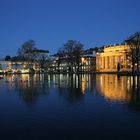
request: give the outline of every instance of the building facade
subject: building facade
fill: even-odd
[[[34,69],[35,73],[36,72],[40,71],[41,68],[39,63],[35,63],[29,62],[31,63],[25,62],[19,62],[5,61],[0,61],[0,73],[8,73],[6,72],[11,73],[29,73],[31,69]]]
[[[80,71],[83,72],[93,72],[94,71],[95,73],[96,69],[96,57],[97,56],[93,55],[88,54],[90,55],[86,54],[88,55],[83,55],[81,59],[81,64]]]
[[[114,72],[118,71],[118,66],[120,71],[130,71],[132,70],[132,66],[130,60],[128,59],[127,52],[130,51],[130,46],[126,44],[121,44],[119,45],[120,44],[116,45],[105,46],[103,52],[97,53],[96,56],[96,71],[101,72]]]

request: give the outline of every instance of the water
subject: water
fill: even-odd
[[[118,77],[115,75],[75,75],[71,76],[67,75],[10,75],[0,80],[0,140],[11,140],[9,139],[18,140],[39,140],[43,139],[48,140],[58,139],[63,140],[78,140],[85,139],[83,140],[104,139],[134,139],[140,137],[140,86],[140,82],[139,77],[125,77],[127,76]]]

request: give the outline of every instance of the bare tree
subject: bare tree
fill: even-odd
[[[45,64],[46,64],[48,59],[48,55],[49,51],[47,50],[41,50],[38,49],[34,50],[31,52],[36,54],[36,59],[35,59],[40,65],[41,70],[44,70],[45,66]]]
[[[33,61],[36,56],[36,53],[33,53],[32,51],[37,49],[35,46],[35,41],[33,40],[29,40],[25,42],[24,42],[21,47],[21,48],[18,49],[18,54],[19,58],[20,58],[27,61]]]
[[[131,49],[126,52],[128,54],[126,55],[128,60],[131,62],[132,66],[132,73],[136,72],[135,71],[135,65],[136,67],[136,71],[139,72],[140,58],[140,32],[138,32],[136,33],[128,38],[128,39],[125,40],[125,41],[129,46],[130,48]]]
[[[57,68],[60,73],[60,65],[65,59],[65,55],[64,48],[59,48],[59,49],[56,55],[57,59]]]
[[[35,47],[35,41],[33,40],[29,40],[25,42],[24,42],[22,46],[20,46],[22,47],[18,49],[18,59],[21,60],[28,62],[28,64],[31,62],[38,62],[36,63],[40,65],[40,69],[43,70],[45,66],[46,62],[48,58],[48,54],[49,52],[48,50],[44,50],[38,49]]]
[[[74,40],[70,40],[65,44],[64,45],[64,50],[67,60],[69,64],[69,67],[72,73],[75,69],[75,72],[79,72],[79,69],[81,60],[81,56],[83,52],[83,47],[85,46],[78,41]]]

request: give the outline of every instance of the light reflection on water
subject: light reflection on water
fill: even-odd
[[[59,91],[67,89],[67,90],[71,89],[72,90],[77,90],[77,92],[81,93],[81,97],[82,96],[87,93],[95,94],[96,91],[106,99],[112,101],[119,101],[130,102],[135,99],[135,102],[139,101],[139,96],[137,95],[140,90],[139,91],[140,86],[139,81],[140,83],[140,79],[139,77],[135,77],[125,76],[120,77],[116,75],[78,75],[44,75],[46,76],[42,75],[36,74],[38,75],[31,75],[25,74],[23,75],[10,75],[5,77],[5,82],[9,91],[13,89],[17,90],[17,92],[21,92],[24,94],[31,94],[28,92],[32,92],[32,97],[36,94],[40,95],[46,92],[47,93],[52,88],[57,88],[58,90]],[[76,93],[72,93],[70,94],[74,94]]]
[[[81,75],[38,75],[25,75],[9,75],[4,77],[4,79],[0,80],[0,87],[1,91],[0,96],[0,124],[2,124],[0,127],[0,134],[7,139],[11,137],[19,139],[32,139],[30,138],[39,139],[43,137],[41,136],[46,136],[48,138],[54,139],[58,138],[63,139],[90,139],[89,135],[92,136],[91,139],[96,138],[101,138],[105,139],[117,137],[118,138],[133,138],[140,135],[137,130],[140,130],[140,97],[139,93],[140,89],[140,78],[138,77],[122,76],[118,77],[117,75]]]
[[[140,91],[140,79],[139,77],[135,77],[125,76],[119,77],[115,75],[99,75],[101,76],[96,76],[96,90],[106,99],[110,101],[114,101],[125,102],[128,104],[131,104],[135,106],[133,107],[138,107],[140,110],[140,95],[139,97]]]

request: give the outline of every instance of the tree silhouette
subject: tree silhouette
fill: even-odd
[[[79,72],[80,62],[81,62],[81,58],[83,51],[83,47],[85,46],[78,41],[74,40],[70,40],[65,44],[64,45],[64,50],[65,56],[67,59],[69,66],[70,73],[71,72],[75,72],[73,71],[78,72]]]
[[[29,62],[33,61],[36,56],[36,55],[35,51],[34,53],[31,51],[36,50],[38,49],[35,47],[35,41],[33,40],[29,40],[25,42],[24,42],[21,47],[22,48],[19,48],[17,53],[18,53],[19,58],[21,58],[21,60],[22,60],[31,61]]]
[[[136,32],[135,34],[131,36],[127,39],[125,41],[129,46],[130,48],[131,49],[126,52],[127,54],[127,59],[131,62],[132,66],[132,73],[134,73],[135,69],[135,64],[137,67],[137,72],[139,72],[140,57],[140,32]]]
[[[11,60],[11,56],[7,55],[5,58],[5,61],[10,61]]]

